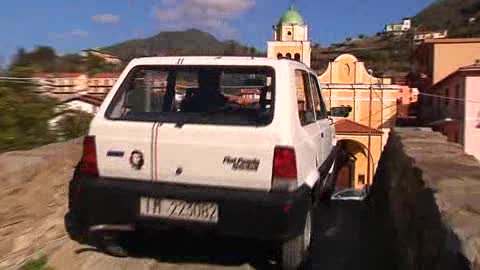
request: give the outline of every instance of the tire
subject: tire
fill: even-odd
[[[123,258],[128,257],[128,252],[122,244],[122,239],[124,235],[120,233],[100,233],[97,237],[98,241],[99,241],[98,245],[102,251],[114,257]]]
[[[81,244],[84,244],[88,242],[88,233],[86,228],[83,224],[78,217],[77,217],[70,211],[65,215],[64,220],[65,228],[68,235],[72,240],[77,242]]]
[[[281,247],[281,265],[282,269],[286,270],[290,270],[299,269],[305,261],[309,252],[310,245],[311,241],[312,229],[312,225],[311,210],[307,214],[305,223],[304,230],[301,235],[298,236],[283,243]]]

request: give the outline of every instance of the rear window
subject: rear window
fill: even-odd
[[[270,67],[230,67],[208,66],[193,67],[183,66],[141,66],[133,69],[124,80],[107,110],[106,117],[113,120],[142,121],[151,121],[184,124],[251,125],[267,125],[273,120],[274,70]]]

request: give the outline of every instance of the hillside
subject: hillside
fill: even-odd
[[[333,44],[327,48],[314,48],[312,52],[312,67],[317,70],[321,71],[325,68],[327,64],[337,56],[343,53],[354,53],[360,60],[365,62],[368,68],[372,68],[378,75],[395,76],[401,76],[409,72],[411,67],[412,54],[416,48],[412,43],[413,31],[403,36],[386,36],[378,34],[376,36],[366,37],[349,38],[345,41],[337,44]],[[447,29],[449,32],[449,37],[480,37],[480,0],[437,0],[413,17],[413,24],[416,31],[428,31],[443,30]]]
[[[333,60],[338,56],[344,53],[352,53],[362,61],[366,63],[367,68],[373,69],[375,74],[379,76],[402,76],[410,71],[410,62],[413,49],[413,45],[409,34],[404,36],[382,36],[366,37],[351,41],[334,44],[327,48],[314,47],[312,51],[312,69],[322,72],[327,66],[329,61]]]
[[[414,25],[418,27],[421,30],[441,30],[448,29],[450,37],[480,37],[480,0],[438,0],[416,15],[413,19]]]
[[[100,49],[118,56],[123,59],[128,60],[136,57],[160,55],[257,55],[260,53],[253,47],[244,46],[235,41],[220,41],[210,34],[196,29],[192,29],[184,31],[180,31],[162,32],[154,36],[148,38],[142,39],[131,40]]]

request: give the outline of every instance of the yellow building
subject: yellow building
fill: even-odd
[[[340,176],[337,182],[337,188],[360,188],[371,183],[390,130],[395,125],[397,110],[397,95],[401,87],[396,85],[392,85],[390,79],[372,77],[364,64],[351,54],[343,54],[330,63],[328,68],[318,77],[322,84],[322,91],[328,108],[343,106],[352,106],[352,111],[348,118],[334,119],[337,136],[337,143],[349,153],[349,160],[340,172]],[[308,26],[299,12],[292,7],[284,13],[274,28],[274,41],[268,41],[268,58],[289,58],[301,61],[310,67],[311,55],[311,45],[308,39]]]
[[[292,7],[283,14],[276,26],[274,26],[274,34],[273,41],[268,41],[268,53],[267,51],[268,58],[288,58],[303,62],[308,66],[310,66],[311,56],[311,44],[308,38],[308,27],[300,13],[292,6]]]
[[[352,106],[352,111],[346,119],[334,119],[338,144],[350,153],[350,159],[348,163],[341,171],[338,185],[342,187],[362,188],[364,185],[371,184],[384,146],[387,141],[390,130],[395,124],[397,109],[397,97],[400,86],[392,85],[390,79],[374,77],[369,73],[364,64],[351,54],[343,54],[330,63],[324,73],[319,76],[322,86],[322,91],[328,108],[343,106]]]
[[[466,66],[471,65],[480,58],[480,38],[448,38],[446,39],[435,39],[425,40],[417,49],[415,55],[415,70],[420,79],[424,81],[424,88],[421,87],[421,92],[426,90],[460,68]]]

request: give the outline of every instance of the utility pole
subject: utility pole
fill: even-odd
[[[367,150],[368,148],[367,159],[367,189],[368,191],[370,187],[371,169],[371,159],[372,161],[371,152],[371,140],[372,120],[372,110],[373,90],[373,70],[369,69],[368,72],[370,76],[370,82],[369,109],[369,121],[368,128],[369,126],[368,135],[368,143]]]

